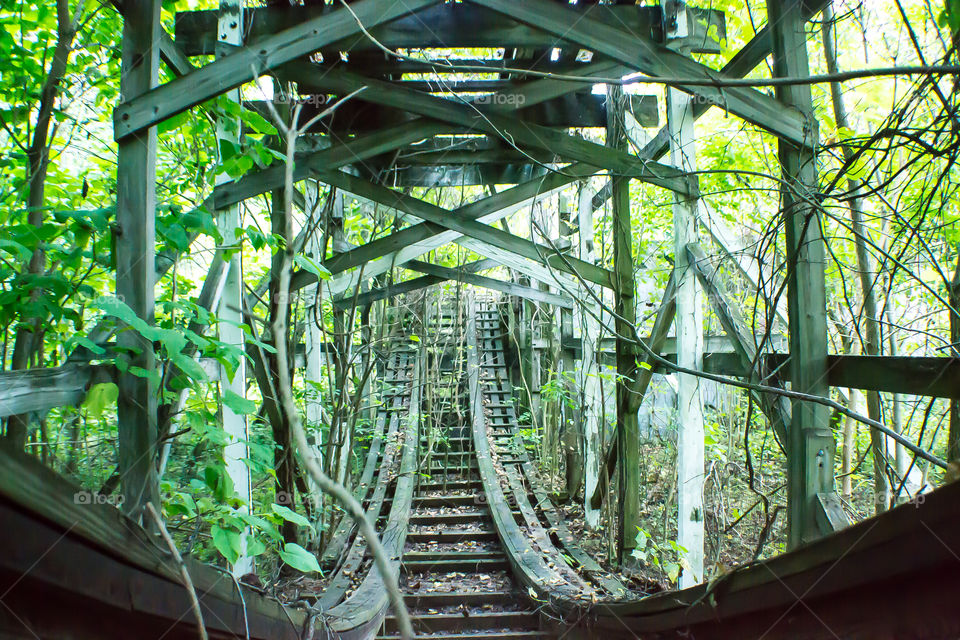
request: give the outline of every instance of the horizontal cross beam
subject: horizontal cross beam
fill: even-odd
[[[437,3],[439,0],[406,0],[400,3],[389,0],[360,0],[347,8],[337,9],[327,14],[298,23],[278,33],[265,37],[253,46],[246,47],[147,92],[118,106],[114,113],[114,137],[119,140],[138,133],[194,106],[250,81],[287,62],[310,54],[328,45],[372,27]]]
[[[545,303],[558,307],[572,309],[574,305],[573,299],[568,296],[555,294],[532,287],[521,285],[471,273],[466,271],[418,261],[407,262],[406,268],[426,274],[445,278],[447,280],[460,282],[522,298],[536,302]]]
[[[629,66],[632,70],[660,78],[672,78],[723,82],[724,75],[677,52],[620,26],[609,24],[590,15],[570,10],[568,6],[547,0],[470,0],[475,3],[502,13],[521,22],[550,33],[564,40],[604,55]],[[808,146],[814,141],[809,124],[796,112],[772,97],[751,88],[677,84],[677,88],[697,96],[773,133],[795,145]]]
[[[342,190],[399,210],[426,221],[561,271],[578,276],[588,281],[608,288],[613,286],[613,275],[606,269],[571,256],[562,255],[551,248],[475,221],[452,216],[450,211],[418,199],[339,171],[321,172],[317,178]]]
[[[522,25],[482,7],[461,3],[443,3],[383,25],[370,25],[369,32],[379,42],[390,49],[409,48],[551,48],[558,45],[555,38],[539,30]],[[246,38],[252,43],[304,21],[332,15],[330,6],[321,3],[307,6],[272,6],[246,10],[250,27]],[[177,13],[176,40],[189,55],[214,55],[217,43],[217,12],[213,10]],[[660,31],[662,13],[658,7],[616,6],[593,4],[576,9],[612,25],[621,25],[632,32],[652,35]],[[719,43],[707,35],[712,28],[720,39],[725,36],[724,16],[719,10],[693,9],[696,18],[691,21],[692,31],[685,40],[702,53],[720,53]],[[383,54],[373,41],[360,34],[321,48],[321,53],[338,60],[340,51],[351,52],[351,63],[356,55],[374,52],[382,66]]]
[[[332,92],[345,94],[360,90],[358,99],[404,110],[429,118],[465,127],[508,140],[511,144],[540,149],[554,153],[560,158],[584,163],[666,188],[689,197],[695,196],[695,180],[676,168],[650,161],[644,161],[625,152],[603,146],[576,136],[516,120],[491,108],[483,108],[475,104],[465,104],[406,89],[384,81],[368,78],[339,69],[325,69],[306,63],[296,65],[302,75],[315,74],[314,82]]]
[[[367,278],[377,275],[444,244],[458,239],[461,234],[449,231],[446,227],[428,222],[421,222],[327,259],[323,265],[334,275],[365,264],[363,273]],[[593,169],[575,165],[564,167],[563,173],[552,173],[463,206],[447,214],[454,217],[484,222],[510,215],[518,208],[537,198],[545,197],[573,182],[587,178],[593,173]],[[299,271],[293,275],[291,286],[294,290],[316,283],[316,276],[306,271]],[[328,285],[336,296],[353,284],[353,278],[349,276],[334,277]]]
[[[329,170],[356,163],[437,135],[454,132],[459,127],[425,118],[404,123],[314,152],[296,157],[294,173],[294,182],[308,178],[318,170]],[[216,207],[225,207],[283,186],[284,166],[278,165],[244,176],[240,180],[215,187],[212,201]],[[515,87],[508,93],[498,93],[491,100],[505,111],[516,109],[521,105],[533,105],[577,90],[581,86],[574,82],[546,79],[529,82]],[[613,63],[593,63],[582,68],[578,73],[586,75],[608,73],[621,67]]]

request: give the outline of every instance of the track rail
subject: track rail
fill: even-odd
[[[721,578],[690,589],[636,599],[581,551],[541,488],[524,448],[514,446],[518,432],[499,312],[493,300],[468,298],[463,308],[450,302],[431,318],[429,332],[449,338],[440,351],[412,343],[407,334],[397,335],[382,371],[383,400],[357,492],[379,532],[404,589],[418,632],[436,640],[535,639],[554,637],[603,638],[956,638],[960,633],[960,611],[953,576],[960,567],[960,482],[925,495],[922,501],[900,507],[776,558],[740,567]],[[35,460],[0,451],[0,542],[8,552],[0,555],[0,635],[7,637],[140,637],[195,638],[197,633],[178,567],[144,530],[108,505],[77,503],[77,488]],[[333,536],[341,553],[326,555],[336,568],[325,592],[314,594],[312,611],[284,606],[213,568],[187,560],[210,637],[268,639],[398,637],[396,621],[388,611],[385,585],[367,556],[364,543],[347,524]],[[423,588],[421,582],[453,575],[448,589]]]

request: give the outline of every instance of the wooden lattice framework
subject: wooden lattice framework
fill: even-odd
[[[675,321],[680,365],[750,379],[777,369],[772,385],[790,384],[792,391],[824,397],[835,386],[960,398],[960,366],[954,359],[834,356],[827,353],[823,244],[816,201],[817,128],[808,84],[781,85],[774,96],[744,86],[724,86],[724,80],[743,77],[772,54],[777,78],[809,75],[804,26],[826,3],[822,0],[770,0],[769,24],[719,71],[693,61],[691,52],[712,51],[708,30],[723,28],[723,15],[664,0],[663,7],[526,0],[475,0],[458,4],[429,0],[377,0],[242,10],[238,1],[222,2],[221,10],[179,15],[174,38],[160,26],[160,0],[124,0],[122,100],[115,110],[115,137],[119,147],[117,219],[117,293],[144,321],[154,321],[154,284],[171,262],[155,252],[156,126],[169,118],[268,74],[296,86],[300,96],[354,96],[350,116],[320,119],[314,130],[328,141],[297,156],[294,179],[312,178],[418,221],[390,235],[359,246],[343,246],[323,264],[334,276],[328,285],[342,309],[453,280],[582,314],[586,297],[573,296],[592,287],[613,291],[616,318],[617,434],[612,449],[595,462],[599,475],[590,494],[595,507],[617,469],[621,552],[630,552],[639,481],[636,412],[657,363],[638,348],[632,332],[635,316],[629,180],[641,180],[674,193],[678,233],[674,271],[648,345],[658,353]],[[739,314],[708,265],[709,253],[695,241],[705,206],[699,200],[694,160],[677,140],[692,139],[692,123],[710,108],[721,108],[777,136],[783,176],[782,206],[787,221],[789,354],[759,354],[744,334]],[[846,526],[833,494],[833,442],[826,405],[757,394],[758,401],[788,450],[789,542],[794,548]],[[611,175],[608,187],[579,204],[580,223],[610,199],[613,205],[613,270],[597,265],[588,251],[566,252],[561,235],[541,243],[492,225],[525,205],[600,173]],[[126,512],[137,518],[146,502],[157,502],[157,395],[146,378],[119,373],[120,472]],[[111,374],[80,359],[60,370],[4,381],[6,416],[76,401],[92,382]],[[615,87],[604,97],[590,92],[595,79],[635,74],[684,80],[668,91],[670,120],[637,155],[627,152],[620,127],[626,110],[644,126],[656,122],[658,106],[650,95],[624,100]],[[404,74],[439,69],[414,58],[385,55],[382,50],[497,48],[507,52],[500,60],[464,60],[475,70],[487,70],[498,78],[443,84],[403,79]],[[216,186],[206,205],[220,212],[283,186],[284,167],[268,166]],[[387,186],[516,185],[450,211]],[[237,265],[218,255],[205,284],[200,304],[244,306]],[[714,301],[735,353],[705,353],[694,310],[704,289]],[[420,256],[451,241],[473,250],[487,258],[457,270],[417,260]],[[353,295],[365,280],[401,265],[424,275],[414,280]],[[129,366],[153,369],[154,349],[133,331],[119,333],[120,346],[130,347]],[[569,314],[562,323],[561,344],[568,362],[595,357],[593,345],[575,344]],[[478,273],[501,264],[547,286],[501,281]],[[599,145],[567,131],[578,127],[608,127],[607,145]],[[294,292],[316,285],[316,275],[302,270],[293,275]],[[178,77],[159,85],[161,60]],[[196,68],[191,57],[216,54],[216,59]],[[451,150],[450,136],[473,134]],[[266,105],[253,102],[243,107],[266,112]],[[696,499],[687,504],[695,522]]]

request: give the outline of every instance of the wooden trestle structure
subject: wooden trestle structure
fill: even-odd
[[[241,86],[270,75],[296,91],[275,101],[304,102],[303,123],[340,98],[352,96],[341,108],[314,122],[299,144],[292,178],[318,180],[354,198],[395,212],[410,224],[359,247],[340,242],[332,256],[313,256],[334,275],[320,285],[346,310],[453,280],[498,292],[521,308],[519,320],[489,299],[463,301],[460,346],[468,355],[464,394],[471,406],[463,448],[449,454],[479,475],[466,483],[484,498],[505,561],[520,585],[544,605],[543,634],[572,626],[575,634],[632,637],[829,637],[828,628],[853,637],[943,637],[960,632],[960,617],[941,578],[957,568],[960,485],[954,484],[876,518],[849,528],[833,494],[833,444],[828,406],[813,402],[756,396],[788,454],[789,553],[741,568],[714,582],[637,601],[581,551],[533,479],[529,461],[498,451],[498,439],[516,426],[508,385],[494,385],[507,371],[507,354],[531,374],[536,340],[523,322],[533,304],[560,309],[558,346],[569,372],[605,355],[576,325],[590,327],[592,296],[607,296],[615,313],[616,339],[607,349],[617,373],[615,445],[598,461],[590,493],[596,503],[616,475],[621,552],[629,555],[639,499],[637,408],[653,371],[677,365],[829,398],[830,386],[960,398],[960,362],[953,358],[854,357],[828,354],[823,241],[816,202],[816,127],[808,84],[778,86],[775,95],[723,81],[743,77],[772,55],[776,77],[808,76],[805,27],[825,0],[768,0],[769,24],[721,69],[710,69],[691,58],[693,52],[717,52],[714,36],[724,32],[724,14],[665,0],[661,6],[544,0],[375,0],[245,8],[240,0],[221,0],[221,10],[181,13],[172,36],[160,24],[160,0],[124,0],[122,97],[115,111],[115,137],[119,145],[116,224],[117,292],[142,320],[153,322],[155,283],[173,261],[155,252],[157,126],[182,112],[223,95],[239,103]],[[0,453],[0,504],[4,553],[0,555],[0,630],[14,637],[140,637],[191,637],[195,632],[178,567],[139,525],[145,503],[158,501],[158,395],[148,379],[92,363],[82,348],[63,368],[5,373],[0,381],[3,417],[78,403],[97,380],[117,380],[123,514],[105,505],[77,505],[71,487],[32,461]],[[752,267],[737,264],[698,196],[693,125],[710,108],[720,108],[778,137],[789,260],[787,295],[788,353],[759,353],[709,262],[726,259],[750,277]],[[346,577],[313,599],[314,609],[287,609],[229,577],[191,562],[190,570],[212,638],[373,637],[389,612],[375,570],[348,597]],[[412,509],[423,499],[411,477],[421,436],[417,420],[427,356],[412,350],[380,365],[403,388],[387,398],[356,494],[379,524],[395,568],[400,568]],[[675,266],[652,335],[642,341],[660,354],[673,324],[677,347],[658,361],[637,344],[629,181],[641,180],[674,194]],[[270,165],[217,184],[206,205],[217,212],[225,246],[236,241],[237,204],[284,187],[284,166]],[[600,173],[611,176],[607,188],[561,207],[558,229],[528,239],[494,223]],[[659,124],[658,96],[626,95],[614,84],[602,96],[592,91],[597,79],[634,75],[679,79],[667,92],[667,123],[637,154],[627,150],[626,117],[647,127]],[[237,257],[218,252],[198,302],[207,308],[240,311],[257,303],[245,293]],[[572,227],[592,228],[592,213],[611,201],[613,269],[596,263],[589,243],[571,246]],[[451,211],[410,195],[408,187],[489,185],[490,195]],[[356,532],[344,524],[323,562],[345,576],[369,566]],[[695,375],[680,375],[682,446],[702,439]],[[709,352],[697,317],[708,292],[734,350]],[[423,262],[418,258],[450,242],[486,257],[459,270]],[[155,369],[154,346],[128,330],[117,335],[132,368]],[[572,587],[531,548],[525,530],[541,549],[556,549],[572,557],[581,585]],[[680,492],[681,532],[695,542],[703,499]],[[423,276],[388,287],[369,287],[368,280],[402,266]],[[319,285],[313,270],[294,272],[291,289],[306,296]],[[604,146],[569,131],[586,126],[608,129]],[[514,330],[525,353],[509,353],[496,336]],[[508,266],[518,277],[508,282],[481,273],[492,266]],[[447,69],[428,52],[440,49],[462,67]],[[269,116],[272,107],[255,99],[240,106]],[[451,80],[464,69],[493,79]],[[700,225],[717,242],[707,247],[697,243]],[[680,473],[703,473],[697,455]],[[252,352],[257,377],[270,367]],[[161,63],[177,78],[159,84]],[[308,195],[294,190],[298,207]]]

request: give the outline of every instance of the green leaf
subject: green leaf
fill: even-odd
[[[680,565],[676,563],[671,563],[666,566],[666,570],[667,576],[671,583],[676,583],[678,579],[680,571]]]
[[[256,403],[243,397],[227,388],[223,396],[223,404],[237,415],[248,415],[256,412]]]
[[[76,335],[68,339],[65,345],[68,350],[72,350],[73,346],[76,345],[82,346],[88,349],[94,354],[99,355],[106,353],[105,349],[85,336],[80,335]]]
[[[212,539],[215,547],[227,560],[231,564],[235,564],[239,558],[241,549],[240,538],[239,532],[232,530],[223,528],[214,524],[211,528]]]
[[[218,501],[223,502],[232,497],[234,493],[233,481],[222,466],[211,465],[205,468],[204,475],[205,484],[211,489]]]
[[[173,361],[187,376],[196,381],[206,381],[207,377],[206,373],[202,366],[193,358],[187,356],[182,353],[176,353],[171,356]]]
[[[315,556],[299,545],[295,543],[287,543],[279,554],[282,560],[291,567],[303,572],[315,572],[322,573],[319,565]]]
[[[10,253],[15,254],[22,260],[25,261],[30,260],[33,252],[27,247],[22,244],[7,238],[0,238],[0,248],[7,249]]]
[[[107,407],[116,403],[118,398],[119,391],[117,385],[113,383],[100,383],[94,385],[90,388],[82,405],[92,417],[99,419]]]
[[[247,536],[247,544],[246,555],[250,557],[255,557],[265,552],[267,548],[264,542],[253,536]]]
[[[321,280],[326,280],[330,279],[332,274],[322,265],[302,254],[297,254],[294,259],[295,263],[299,265],[303,269],[315,275]]]
[[[308,520],[303,516],[285,506],[273,503],[271,507],[274,513],[289,522],[305,527],[312,528]]]

